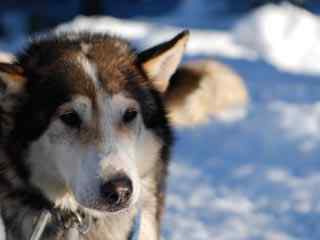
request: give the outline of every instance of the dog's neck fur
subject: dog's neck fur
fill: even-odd
[[[156,194],[155,183],[153,179],[156,176],[147,176],[143,181],[142,208],[137,207],[118,215],[110,215],[100,219],[94,219],[87,234],[79,234],[79,240],[119,240],[130,239],[132,232],[133,224],[138,211],[141,211],[141,222],[139,232],[139,240],[154,240],[158,239],[160,229],[157,215],[161,209],[156,208],[158,206]],[[13,197],[8,201],[3,201],[0,205],[1,209],[1,213],[5,227],[6,233],[6,240],[29,240],[38,218],[43,210],[41,209],[36,209],[32,206],[27,205],[18,198]],[[67,240],[74,240],[72,239],[68,239],[70,229],[64,229],[60,226],[55,225],[50,219],[49,222],[41,239],[46,240],[58,240],[62,239]],[[5,187],[1,183],[0,188]],[[121,225],[121,231],[119,228]]]
[[[40,215],[41,211],[38,211],[19,204],[19,205],[14,208],[13,207],[7,208],[3,205],[2,214],[6,231],[6,236],[7,240],[28,240],[30,237],[34,229],[36,221]],[[134,214],[131,209],[131,211],[123,215],[106,217],[102,219],[96,220],[91,225],[89,232],[83,235],[79,232],[79,240],[83,239],[106,240],[119,240],[128,239],[132,225]],[[50,221],[49,221],[43,234],[41,239],[46,240],[58,240],[62,239],[67,240],[73,240],[68,237],[72,229],[63,229],[60,225],[58,226]],[[119,226],[121,226],[121,231],[119,230]]]

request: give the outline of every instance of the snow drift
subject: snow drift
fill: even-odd
[[[203,30],[191,29],[192,36],[188,45],[187,54],[191,55],[210,55],[221,56],[231,58],[253,60],[260,58],[275,66],[276,68],[293,73],[320,74],[320,29],[320,17],[316,16],[305,10],[288,3],[284,3],[280,5],[269,4],[255,10],[244,17],[236,24],[231,31]],[[115,34],[132,40],[139,46],[147,47],[169,38],[182,29],[170,26],[166,26],[138,21],[121,20],[110,17],[89,17],[79,16],[73,21],[60,26],[56,31],[73,30],[78,31],[86,29],[95,32],[111,32]],[[182,20],[171,14],[172,24],[175,20],[179,22]],[[170,22],[170,16],[168,16],[165,22]]]
[[[290,72],[297,73],[320,74],[320,18],[303,9],[288,3],[284,3],[281,5],[267,5],[258,9],[242,19],[235,27],[233,32],[234,40],[239,44],[252,50],[260,57],[278,68]]]

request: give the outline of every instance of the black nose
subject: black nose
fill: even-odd
[[[131,180],[126,176],[121,175],[121,176],[114,177],[110,180],[105,183],[101,186],[101,193],[106,202],[111,208],[116,209],[120,209],[127,206],[132,194],[133,189]]]

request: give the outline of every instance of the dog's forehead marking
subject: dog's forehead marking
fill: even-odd
[[[82,54],[79,54],[77,58],[77,60],[81,67],[85,73],[92,81],[96,88],[97,90],[100,86],[100,82],[98,78],[98,73],[96,64],[92,61],[87,58],[86,55]]]
[[[86,56],[88,54],[92,47],[92,45],[87,43],[81,42],[80,45],[82,51]]]
[[[131,62],[127,60],[131,57],[129,54],[126,57],[121,54],[122,52],[120,47],[116,45],[113,47],[115,47],[110,54],[109,58],[106,58],[105,54],[102,54],[99,44],[94,44],[81,42],[79,45],[81,50],[76,54],[76,61],[79,66],[86,76],[90,79],[97,90],[103,89],[110,93],[115,93],[119,92],[124,89],[126,81],[126,77],[124,73],[123,69],[128,69],[132,68]]]

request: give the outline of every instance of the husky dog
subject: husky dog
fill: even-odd
[[[170,80],[170,85],[166,92],[165,101],[166,108],[169,114],[171,124],[181,127],[193,127],[205,124],[213,119],[221,119],[228,120],[229,115],[233,119],[240,119],[246,115],[246,109],[250,99],[248,91],[244,81],[238,73],[223,63],[210,59],[191,61],[180,66]]]
[[[41,239],[46,240],[74,239],[97,240],[130,240],[136,216],[140,214],[139,240],[158,240],[160,236],[160,224],[164,203],[167,169],[173,137],[164,103],[170,79],[180,62],[188,39],[188,32],[184,31],[169,41],[137,54],[126,41],[106,34],[72,33],[52,34],[33,40],[23,53],[17,56],[15,63],[0,63],[0,209],[5,228],[7,240],[29,240],[38,219],[44,210],[52,213]],[[64,223],[68,214],[90,219],[90,226],[85,233],[59,224],[59,219]]]

